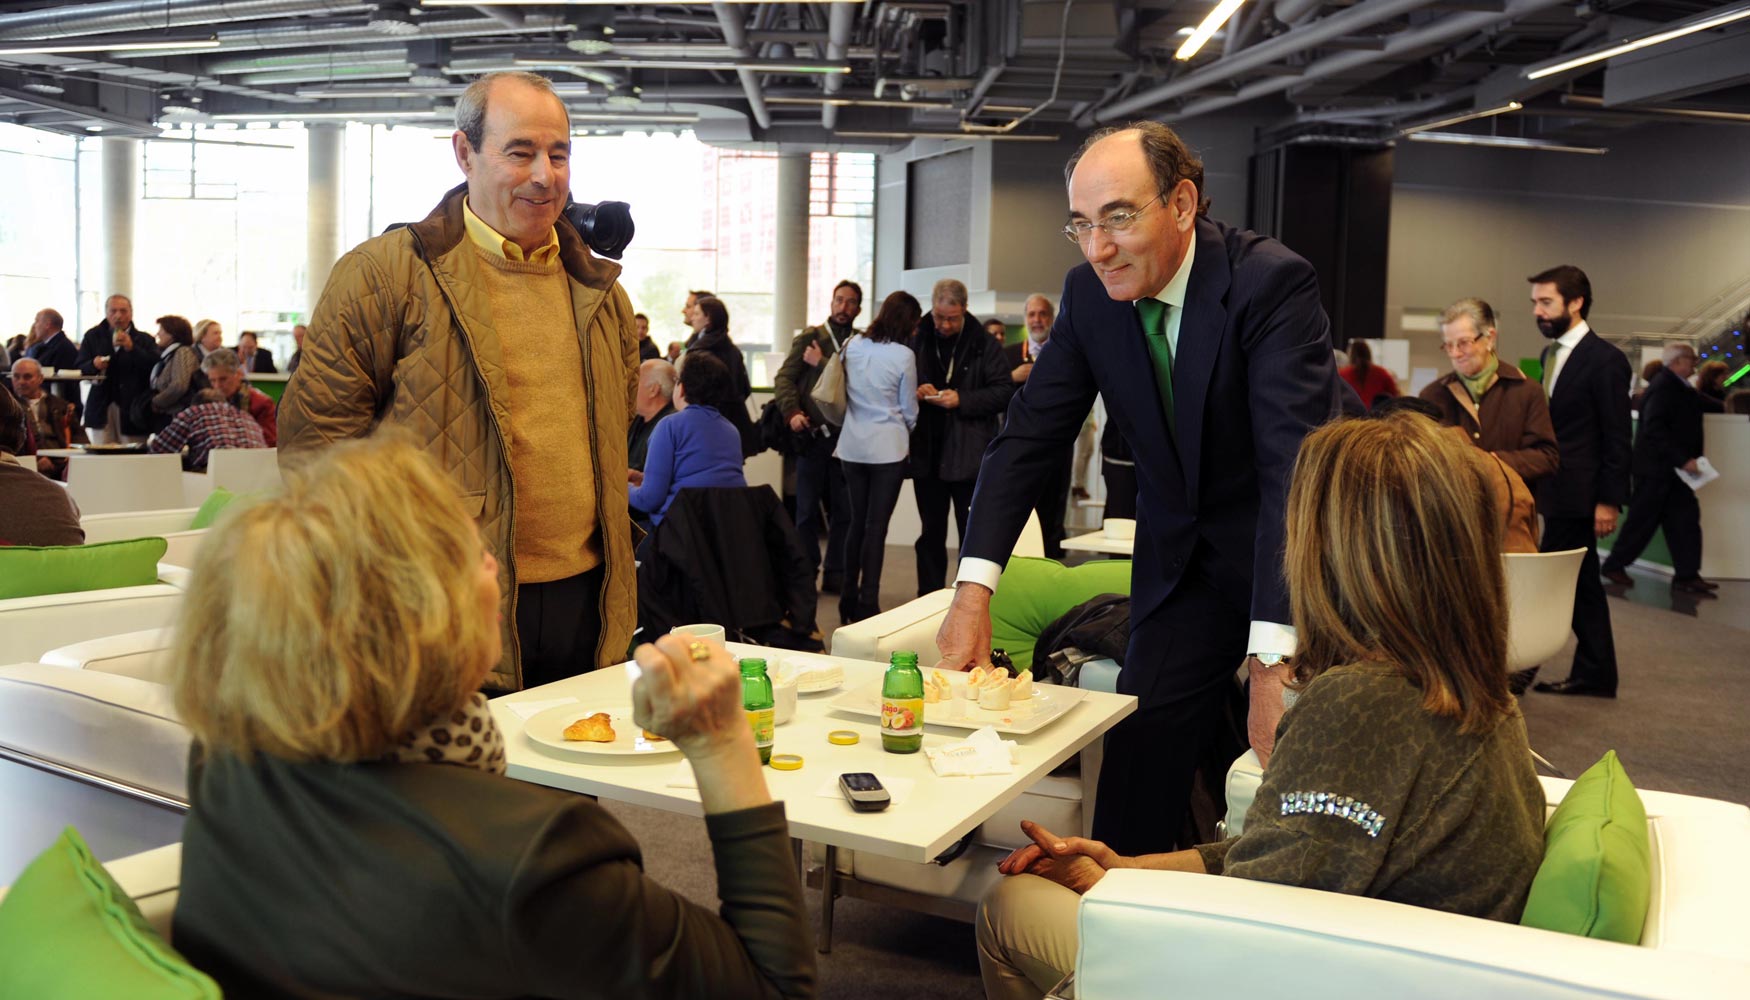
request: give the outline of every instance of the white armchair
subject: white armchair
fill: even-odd
[[[194,530],[189,527],[198,511],[197,506],[171,509],[121,512],[83,516],[80,523],[85,533],[85,545],[145,537],[163,537],[167,543],[167,550],[160,562],[191,570],[200,545],[208,533],[206,529]]]
[[[105,672],[31,663],[0,667],[0,802],[6,803],[4,824],[0,824],[0,883],[9,883],[67,824],[77,827],[99,860],[106,861],[180,840],[183,814],[187,811],[186,772],[189,736],[172,709],[168,690],[160,684]]]
[[[167,627],[126,633],[98,638],[53,649],[42,654],[39,662],[53,666],[114,674],[157,683],[168,683],[168,662],[165,658],[173,636],[173,629]]]
[[[1684,998],[1743,997],[1750,969],[1737,914],[1750,891],[1750,870],[1740,860],[1750,846],[1750,812],[1743,805],[1671,793],[1641,792],[1651,832],[1653,879],[1651,903],[1641,944],[1629,946],[1359,897],[1236,879],[1154,871],[1114,870],[1084,897],[1079,914],[1080,945],[1072,993],[1062,985],[1055,994],[1086,1000],[1162,995],[1249,997],[1291,993],[1307,1000],[1348,1000],[1359,991],[1384,997],[1453,998]],[[1544,786],[1552,807],[1572,783],[1546,777]]]
[[[46,651],[66,645],[125,632],[169,626],[179,609],[188,578],[188,569],[161,562],[156,583],[139,586],[0,600],[0,663],[37,661]]]

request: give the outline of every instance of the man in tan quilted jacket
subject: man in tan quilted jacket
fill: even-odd
[[[625,659],[636,619],[636,585],[625,477],[627,430],[635,395],[639,350],[630,300],[617,282],[621,266],[594,256],[562,213],[569,189],[570,125],[565,108],[546,79],[522,72],[482,76],[458,100],[453,149],[467,182],[448,193],[426,220],[366,241],[337,261],[309,325],[301,364],[288,384],[280,415],[282,461],[295,467],[298,452],[391,426],[411,435],[448,472],[500,565],[505,655],[487,686],[517,691]]]

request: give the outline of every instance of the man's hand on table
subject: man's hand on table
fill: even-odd
[[[1128,866],[1123,858],[1102,842],[1078,837],[1060,838],[1036,823],[1024,820],[1021,824],[1022,830],[1035,842],[1016,850],[997,865],[1003,875],[1033,874],[1050,880],[1081,894],[1094,886],[1110,869]]]
[[[989,607],[992,591],[978,583],[962,582],[957,587],[955,595],[936,637],[941,658],[936,665],[937,669],[963,671],[988,664],[990,659],[991,633]]]

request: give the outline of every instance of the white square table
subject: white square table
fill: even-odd
[[[1109,538],[1102,529],[1091,532],[1067,538],[1061,543],[1064,550],[1090,552],[1131,557],[1134,552],[1134,538]]]
[[[845,669],[845,685],[833,691],[799,696],[795,717],[775,730],[774,753],[801,754],[805,765],[797,771],[765,770],[772,797],[784,803],[791,837],[826,845],[821,892],[833,894],[837,848],[846,848],[919,863],[930,862],[1074,754],[1136,710],[1135,697],[1092,691],[1062,716],[1030,735],[1004,736],[1018,743],[1020,760],[1010,775],[945,778],[935,776],[924,753],[892,754],[882,751],[878,719],[834,710],[827,704],[842,693],[880,679],[887,664],[827,656]],[[584,703],[624,704],[630,701],[627,671],[613,666],[491,700],[491,710],[506,742],[508,777],[678,814],[703,815],[697,789],[669,786],[684,758],[680,753],[635,757],[580,754],[549,748],[526,737],[523,718],[509,707],[519,702],[573,697]],[[913,783],[882,813],[857,813],[843,798],[818,795],[823,784],[845,772],[871,771],[884,780],[909,779]],[[925,748],[963,739],[969,731],[931,725],[926,709]],[[793,652],[729,642],[732,655],[765,657],[772,666]],[[859,743],[846,747],[827,742],[828,731],[851,730],[862,736]],[[823,907],[822,941],[830,941],[830,907]]]

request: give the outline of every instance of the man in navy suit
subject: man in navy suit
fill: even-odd
[[[1134,454],[1139,496],[1132,585],[1131,636],[1118,689],[1139,698],[1139,710],[1108,734],[1093,834],[1122,854],[1170,850],[1179,839],[1195,771],[1213,752],[1241,751],[1223,744],[1224,708],[1242,663],[1250,672],[1248,736],[1266,761],[1283,707],[1283,679],[1296,645],[1281,566],[1288,481],[1303,436],[1341,409],[1342,396],[1314,270],[1279,242],[1207,219],[1200,163],[1169,127],[1147,122],[1092,135],[1067,168],[1070,222],[1065,231],[1089,261],[1068,274],[1049,344],[1009,408],[1006,426],[984,454],[953,603],[937,638],[945,667],[963,669],[989,656],[989,600],[1039,487],[1073,442],[1097,393]]]
[[[1606,594],[1602,586],[1596,540],[1613,532],[1629,493],[1631,442],[1629,397],[1632,369],[1624,353],[1597,335],[1585,322],[1593,299],[1589,279],[1580,268],[1562,264],[1529,278],[1534,317],[1542,335],[1553,342],[1543,351],[1544,383],[1560,454],[1558,472],[1537,482],[1537,506],[1545,521],[1540,549],[1551,552],[1582,548],[1586,550],[1577,581],[1572,623],[1578,646],[1568,679],[1535,684],[1538,692],[1616,697],[1617,666]]]
[[[63,317],[55,309],[42,309],[36,315],[33,322],[33,331],[38,341],[25,352],[25,356],[34,359],[43,367],[61,369],[71,376],[78,364],[78,349],[65,334]],[[80,383],[76,381],[63,381],[55,384],[52,391],[73,405],[75,416],[81,414]]]

